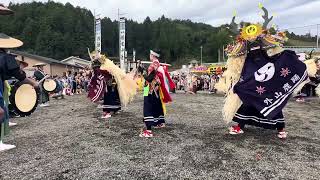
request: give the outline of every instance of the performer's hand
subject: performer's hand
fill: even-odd
[[[36,81],[32,79],[28,78],[27,77],[24,81],[29,84],[33,86],[35,88],[39,88],[39,83]]]
[[[32,79],[28,79],[30,85],[31,85],[35,88],[39,88],[39,83],[36,81]]]
[[[37,82],[35,82],[31,85],[35,88],[39,88],[39,83]]]

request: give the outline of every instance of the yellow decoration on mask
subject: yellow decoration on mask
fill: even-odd
[[[251,35],[251,36],[256,34],[257,32],[258,31],[256,26],[255,25],[251,25],[247,27],[246,26],[245,32],[246,30],[246,34]]]
[[[259,6],[260,10],[261,9],[263,8],[263,4],[260,2],[258,6]]]
[[[242,28],[241,37],[242,38],[246,40],[255,40],[258,36],[262,34],[262,29],[261,25],[257,24],[252,24],[254,25],[250,25],[246,27]]]

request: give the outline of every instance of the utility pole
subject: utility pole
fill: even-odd
[[[118,21],[119,35],[119,47],[118,45],[119,53],[119,60],[121,70],[123,68],[122,65],[123,67],[121,60],[121,49],[120,51],[121,46],[120,33],[120,10],[118,7]]]
[[[133,54],[132,63],[134,63],[135,64],[134,69],[138,68],[137,67],[136,56],[136,52],[134,48],[133,50]]]
[[[319,48],[319,24],[317,24],[317,45],[316,46],[318,50]]]
[[[200,47],[201,51],[200,54],[201,52],[201,66],[202,64],[202,52],[203,46]]]
[[[96,17],[95,8],[94,10],[94,19],[93,23],[94,29],[94,36],[96,33]]]
[[[223,50],[222,48],[223,56],[223,62],[225,62],[225,49],[223,44]]]

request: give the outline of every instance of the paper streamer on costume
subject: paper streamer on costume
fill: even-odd
[[[233,117],[241,105],[242,103],[240,99],[233,91],[233,86],[239,81],[242,69],[244,64],[245,56],[241,56],[237,57],[229,57],[226,65],[227,69],[223,74],[218,83],[216,83],[215,88],[220,92],[222,92],[226,94],[226,98],[224,102],[224,106],[222,110],[223,116],[223,118],[226,123],[230,123],[231,122]]]
[[[303,62],[299,61],[297,55],[291,51],[285,51],[271,61],[268,56],[258,55],[254,55],[254,57],[259,57],[259,61],[256,61],[249,56],[246,59],[240,80],[234,87],[234,91],[240,98],[244,104],[252,105],[254,107],[264,116],[271,119],[279,113],[281,112],[293,92],[300,84],[308,79],[308,75],[305,64]]]
[[[303,62],[306,64],[308,75],[310,77],[315,77],[315,76],[317,72],[317,67],[316,63],[314,59],[309,59],[311,60],[307,60]],[[305,81],[298,86],[294,91],[293,95],[295,95],[295,96],[299,94],[302,89],[306,84],[310,82],[309,78],[308,80]]]
[[[317,72],[317,65],[314,59],[309,59],[311,60],[307,60],[303,62],[306,64],[307,68],[307,70],[309,77],[315,77],[315,76]]]
[[[167,109],[166,111],[166,106],[163,100],[164,98],[164,96],[162,90],[161,89],[159,90],[160,94],[160,98],[163,110],[164,115],[166,115]]]
[[[124,70],[121,69],[117,66],[110,60],[103,55],[101,57],[101,64],[102,62],[100,69],[108,71],[115,79],[117,84],[119,95],[122,107],[126,107],[133,99],[137,92],[137,88],[138,88],[136,83],[133,79],[130,74],[126,74]]]

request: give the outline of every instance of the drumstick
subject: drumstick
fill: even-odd
[[[152,64],[152,62],[150,61],[141,61],[142,64]],[[160,63],[160,65],[165,66],[171,66],[171,64],[164,63]]]
[[[39,84],[43,82],[45,80],[50,77],[50,75],[46,75],[45,77],[38,82]]]

